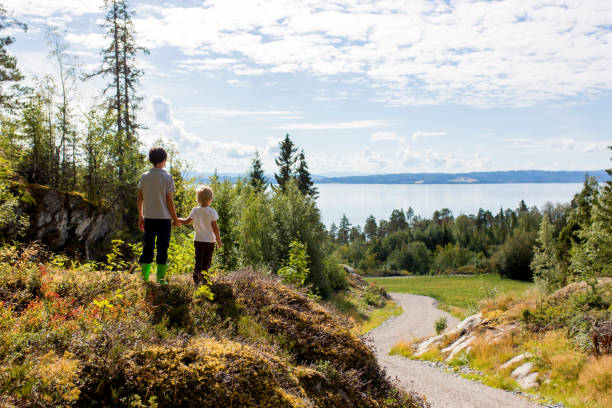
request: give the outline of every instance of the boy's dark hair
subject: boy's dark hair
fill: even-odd
[[[149,152],[149,161],[154,165],[161,163],[167,159],[167,154],[165,150],[161,147],[152,147]]]

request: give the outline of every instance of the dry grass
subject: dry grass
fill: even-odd
[[[414,351],[415,353],[415,348],[413,342],[409,340],[402,339],[392,347],[389,354],[392,355],[399,355],[410,358],[413,357]]]
[[[607,355],[598,359],[593,357],[589,358],[579,376],[578,384],[583,388],[585,397],[592,401],[596,401],[600,407],[612,407],[612,355]]]

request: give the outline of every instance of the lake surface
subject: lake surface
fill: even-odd
[[[357,184],[316,184],[319,192],[318,206],[321,211],[324,224],[329,227],[332,222],[338,223],[343,214],[347,215],[352,224],[363,226],[367,217],[372,214],[377,220],[387,219],[394,209],[412,207],[416,214],[429,219],[436,209],[449,208],[455,216],[462,214],[476,214],[480,208],[497,213],[501,207],[516,209],[523,198],[528,206],[541,206],[549,201],[553,203],[565,203],[570,201],[575,193],[582,189],[582,184],[569,183],[565,184],[545,184],[413,184],[405,185]]]

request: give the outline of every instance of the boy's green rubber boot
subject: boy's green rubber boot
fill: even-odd
[[[142,277],[145,282],[148,282],[151,268],[151,263],[147,263],[145,264],[141,264],[141,273]]]
[[[158,264],[157,267],[156,275],[157,279],[157,283],[161,285],[167,285],[168,283],[166,279],[165,280],[166,273],[168,266],[164,264],[162,265]]]

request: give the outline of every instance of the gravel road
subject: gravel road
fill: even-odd
[[[431,404],[432,408],[536,408],[541,406],[515,394],[494,388],[447,373],[441,369],[428,366],[420,362],[399,356],[392,356],[388,354],[392,346],[402,339],[418,338],[434,334],[433,322],[440,316],[446,316],[448,320],[448,326],[450,330],[458,324],[459,320],[436,307],[437,303],[433,298],[416,295],[392,293],[393,299],[402,306],[404,313],[370,332],[370,337],[374,344],[379,361],[392,378],[396,378],[406,388],[426,396],[427,401]]]

